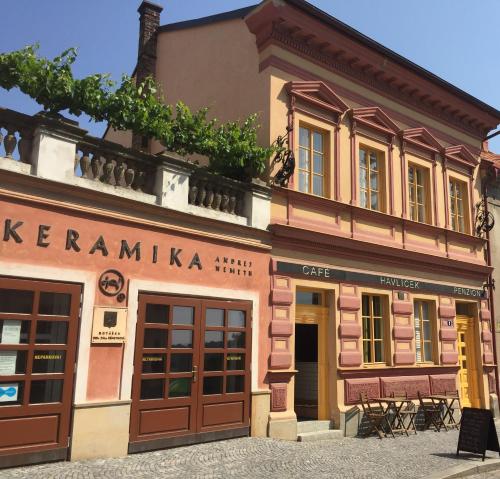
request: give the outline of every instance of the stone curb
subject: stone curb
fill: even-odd
[[[426,479],[451,479],[467,477],[471,475],[476,474],[500,470],[500,459],[491,459],[486,458],[484,463],[476,464],[475,465],[465,464],[449,468],[445,471],[438,471],[426,477]]]

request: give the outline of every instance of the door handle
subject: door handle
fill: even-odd
[[[192,375],[193,373],[193,382],[197,382],[198,376],[198,366],[193,366]]]

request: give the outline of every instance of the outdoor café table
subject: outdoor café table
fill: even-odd
[[[380,405],[383,410],[388,416],[387,420],[392,431],[393,432],[399,432],[409,434],[404,424],[403,418],[401,417],[400,412],[403,406],[407,400],[405,397],[381,397],[375,399]],[[387,403],[387,407],[386,405],[385,409],[382,403]]]
[[[453,396],[441,395],[430,395],[429,397],[432,401],[434,405],[438,406],[441,410],[445,410],[442,419],[442,423],[447,431],[447,426],[459,428],[459,426],[455,420],[453,416],[453,406],[455,402],[458,398]],[[448,422],[445,421],[448,417]]]

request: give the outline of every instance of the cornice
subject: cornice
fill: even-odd
[[[402,57],[400,62],[393,59],[388,48],[383,54],[365,41],[361,40],[362,35],[358,33],[359,39],[348,35],[340,28],[327,24],[315,15],[287,2],[264,2],[261,7],[248,15],[245,20],[250,31],[256,35],[256,42],[259,53],[272,44],[277,44],[308,60],[313,61],[339,73],[395,100],[419,110],[481,139],[498,124],[498,118],[489,110],[495,110],[487,105],[483,108],[477,105],[481,102],[463,92],[459,96],[452,86],[436,77],[436,81],[431,80],[432,75],[414,64],[414,69],[407,66],[412,63]],[[415,68],[419,68],[421,72],[416,73]],[[400,64],[404,60],[408,65]]]

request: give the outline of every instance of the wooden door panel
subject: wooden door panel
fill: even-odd
[[[191,413],[189,405],[182,407],[141,411],[140,416],[140,435],[156,434],[161,433],[187,433],[193,427],[190,423]]]
[[[45,444],[57,444],[60,421],[60,416],[55,415],[43,417],[30,417],[0,420],[0,448],[8,448],[30,446]]]
[[[244,414],[245,410],[244,401],[238,401],[236,402],[227,402],[215,404],[207,404],[203,405],[202,424],[203,427],[211,426],[232,425],[236,424],[240,427],[244,422]]]

